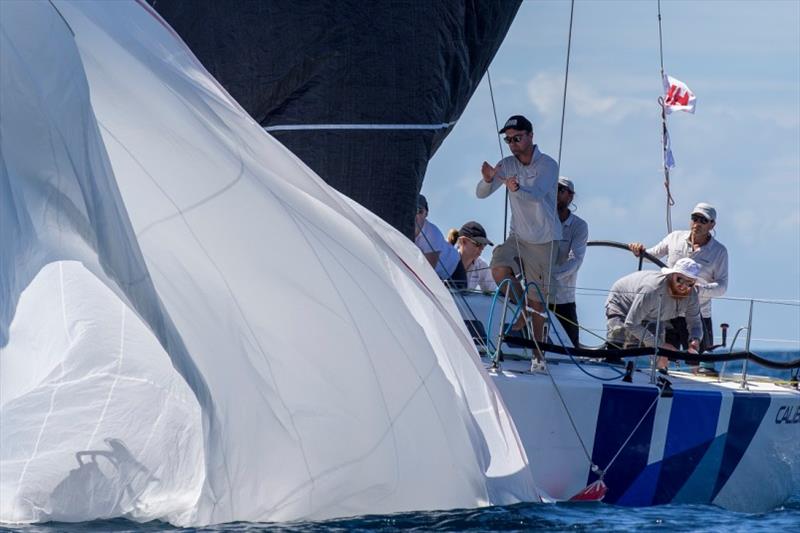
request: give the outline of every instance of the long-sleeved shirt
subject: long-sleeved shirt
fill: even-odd
[[[672,267],[680,258],[689,257],[701,266],[700,275],[701,281],[696,284],[700,299],[702,317],[711,317],[712,308],[711,303],[711,298],[723,296],[727,290],[728,278],[728,257],[727,248],[712,237],[705,245],[694,251],[690,239],[691,232],[687,230],[679,230],[669,234],[656,245],[647,249],[648,253],[659,258],[667,257],[666,263],[668,267]]]
[[[659,271],[643,270],[626,275],[615,282],[606,301],[606,316],[624,318],[624,325],[627,332],[649,346],[655,346],[655,336],[647,328],[648,324],[654,324],[660,319],[658,346],[663,344],[666,321],[685,315],[690,338],[701,339],[703,334],[698,295],[692,290],[687,298],[677,299],[671,296],[667,276]],[[661,301],[659,318],[659,300]]]
[[[585,256],[588,238],[588,225],[583,219],[571,213],[566,220],[562,222],[562,236],[558,244],[558,250],[554,275],[560,283],[555,302],[559,304],[576,302],[575,292],[578,270]]]
[[[467,289],[474,289],[479,288],[483,291],[496,291],[497,285],[491,273],[490,267],[481,257],[477,257],[466,271],[467,275]]]
[[[530,164],[524,165],[513,155],[503,159],[498,163],[499,168],[492,182],[488,183],[481,178],[475,191],[478,198],[486,198],[504,184],[506,178],[517,176],[520,186],[516,192],[509,191],[511,210],[510,232],[525,242],[539,244],[561,239],[561,227],[556,210],[556,197],[558,174],[558,165],[555,160],[539,151],[538,146],[534,145],[532,158]]]
[[[438,252],[439,256],[434,269],[441,279],[448,279],[451,275],[460,260],[460,256],[455,248],[446,240],[437,226],[426,219],[420,232],[415,239],[415,243],[420,250],[424,253]]]

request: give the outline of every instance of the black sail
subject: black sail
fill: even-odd
[[[462,112],[493,58],[519,7],[521,1],[439,0],[377,1],[349,0],[285,1],[148,0],[187,43],[209,70],[256,120],[331,185],[362,204],[405,233],[411,235],[416,201],[428,162]]]

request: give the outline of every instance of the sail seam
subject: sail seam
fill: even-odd
[[[280,131],[325,130],[432,130],[447,129],[456,124],[454,121],[447,123],[425,124],[292,124],[268,126],[262,128],[267,132]]]

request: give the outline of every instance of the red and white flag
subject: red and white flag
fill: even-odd
[[[664,87],[665,91],[664,100],[664,105],[667,115],[673,111],[686,111],[690,113],[694,113],[695,109],[696,98],[695,94],[691,91],[685,83],[670,76],[664,74]]]

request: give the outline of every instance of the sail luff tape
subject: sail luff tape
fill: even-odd
[[[432,124],[305,124],[265,126],[263,129],[268,132],[280,131],[325,130],[435,130],[446,129],[456,124],[455,122]]]

